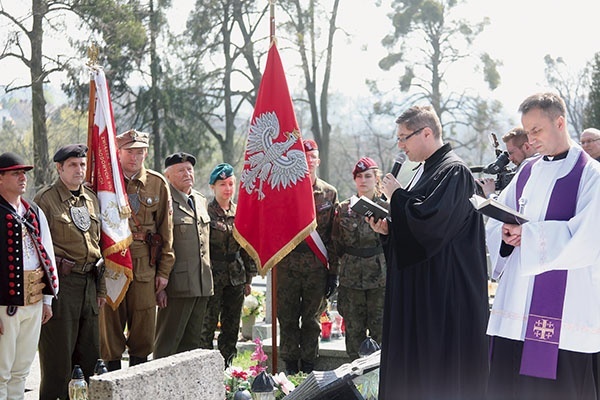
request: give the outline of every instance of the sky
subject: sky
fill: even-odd
[[[486,16],[492,21],[475,43],[475,51],[485,51],[503,63],[499,70],[502,82],[499,88],[489,93],[480,78],[476,78],[472,68],[461,68],[451,76],[454,88],[470,88],[502,102],[508,118],[518,121],[517,108],[521,101],[530,94],[546,89],[544,71],[544,56],[562,57],[573,71],[580,70],[600,48],[600,43],[591,34],[600,14],[600,2],[596,0],[572,0],[568,2],[556,0],[470,0],[460,6],[460,14],[472,21],[477,21]],[[386,7],[376,7],[373,1],[355,0],[341,1],[338,23],[345,31],[338,32],[334,53],[334,71],[332,78],[331,88],[349,95],[366,96],[368,91],[364,83],[367,78],[377,78],[385,85],[394,85],[401,71],[397,69],[387,72],[382,72],[376,64],[387,53],[380,44],[382,38],[392,30]],[[27,71],[18,64],[1,61],[0,86],[15,78],[28,79]],[[194,0],[173,0],[172,18],[179,21],[185,20]],[[302,86],[300,78],[292,73],[291,57],[279,47],[291,89]],[[0,32],[5,22],[0,20]],[[186,24],[175,24],[183,28]]]

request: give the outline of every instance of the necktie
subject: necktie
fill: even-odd
[[[195,208],[194,201],[192,196],[190,196],[187,198],[187,202],[191,209],[195,211]]]

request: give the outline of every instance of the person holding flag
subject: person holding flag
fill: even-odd
[[[319,317],[324,308],[326,299],[332,295],[337,285],[338,263],[325,264],[307,242],[302,242],[278,264],[277,270],[278,280],[277,301],[279,306],[277,314],[280,325],[280,354],[285,363],[286,375],[294,374],[300,372],[309,373],[313,371],[318,352],[318,343],[320,332]],[[331,185],[317,177],[317,169],[320,163],[318,144],[310,139],[303,142],[307,160],[310,178],[312,184],[317,222],[317,233],[326,248],[330,246],[335,208],[338,204],[337,190]]]
[[[174,265],[172,208],[170,188],[166,180],[161,174],[145,168],[143,163],[148,154],[149,134],[131,129],[116,137],[120,163],[126,184],[126,190],[132,213],[128,222],[134,239],[129,249],[132,257],[134,278],[117,310],[105,307],[100,313],[101,351],[102,357],[107,363],[107,368],[111,371],[120,368],[122,355],[127,345],[129,351],[129,365],[133,366],[147,361],[147,357],[153,350],[157,299],[166,288],[169,275]],[[127,337],[123,332],[128,327]]]

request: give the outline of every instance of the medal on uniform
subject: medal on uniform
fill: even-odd
[[[83,232],[87,232],[91,225],[91,220],[89,211],[86,206],[82,206],[78,207],[72,206],[70,209],[70,214],[73,221],[76,227]]]

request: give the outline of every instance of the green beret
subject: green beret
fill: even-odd
[[[53,162],[62,162],[72,157],[79,158],[83,158],[87,156],[88,148],[86,145],[80,144],[71,144],[63,147],[58,150],[55,154],[53,158]]]
[[[209,184],[213,185],[216,181],[220,179],[223,180],[233,175],[233,167],[229,164],[225,163],[221,163],[214,168],[210,175]]]
[[[192,166],[195,166],[196,162],[196,158],[192,155],[184,152],[179,152],[173,154],[169,156],[165,159],[165,168],[169,167],[169,166],[177,164],[186,162],[190,162]]]

